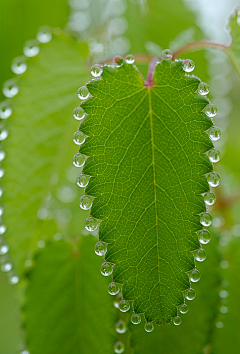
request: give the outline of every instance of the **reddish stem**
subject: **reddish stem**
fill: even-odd
[[[147,79],[145,86],[150,87],[154,85],[153,75],[157,61],[158,61],[158,58],[154,57],[155,58],[152,58],[150,63],[149,66],[148,72]]]

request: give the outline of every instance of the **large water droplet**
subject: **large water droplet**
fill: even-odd
[[[85,115],[85,112],[82,107],[76,107],[73,112],[73,116],[76,120],[80,120],[84,119]]]
[[[209,128],[208,132],[207,132],[209,137],[212,141],[216,141],[220,139],[221,135],[221,131],[220,128],[216,127],[217,126],[213,126]]]
[[[19,91],[19,88],[16,83],[16,80],[12,79],[14,80],[8,80],[4,82],[3,87],[3,93],[5,97],[10,98],[11,98],[17,95]]]
[[[197,269],[193,269],[191,272],[189,277],[190,281],[194,282],[198,282],[199,281],[201,277],[200,273]]]
[[[187,305],[184,303],[179,307],[179,311],[183,314],[186,314],[187,313],[189,309]]]
[[[183,60],[182,67],[184,71],[188,73],[193,71],[195,67],[195,65],[193,61],[189,59],[185,59],[187,60]]]
[[[213,104],[211,103],[209,104],[205,107],[203,111],[208,117],[212,118],[216,116],[217,112],[217,107]]]
[[[152,332],[154,330],[154,326],[153,322],[146,322],[144,326],[145,331],[148,332]]]
[[[105,263],[104,261],[100,267],[100,271],[102,275],[106,276],[110,276],[112,274],[113,270],[112,264],[108,262],[105,261]]]
[[[120,289],[119,285],[117,283],[113,282],[111,282],[110,284],[109,282],[108,289],[108,293],[111,295],[117,295],[119,293]]]
[[[125,300],[121,300],[119,304],[119,310],[122,312],[126,312],[130,309],[130,305],[129,301]]]
[[[115,326],[116,332],[122,334],[126,332],[127,331],[127,327],[125,322],[124,321],[120,319],[116,324]]]
[[[92,66],[91,69],[91,75],[94,77],[100,77],[102,74],[103,70],[101,65],[97,64],[96,64]]]
[[[162,55],[161,55],[164,60],[171,60],[173,56],[173,54],[171,50],[170,49],[166,49],[162,51]]]
[[[0,131],[0,141],[4,141],[8,136],[9,134],[7,130],[5,129],[4,129]]]
[[[205,212],[201,214],[200,217],[200,223],[204,226],[210,226],[212,223],[212,215],[209,213]]]
[[[220,159],[220,152],[216,149],[215,148],[210,150],[209,150],[207,154],[208,154],[209,160],[213,163],[215,163],[219,161]]]
[[[8,262],[4,263],[1,267],[1,271],[4,272],[8,272],[12,270],[12,263]]]
[[[193,288],[189,288],[186,292],[186,298],[187,300],[191,300],[195,299],[196,293],[195,295],[195,290]]]
[[[201,230],[200,230],[198,234],[198,238],[200,243],[203,244],[207,244],[209,243],[211,239],[211,235],[209,231],[205,229]]]
[[[88,210],[91,209],[93,201],[91,197],[87,195],[83,195],[83,197],[82,195],[79,202],[79,206],[84,210]]]
[[[9,246],[4,244],[5,245],[0,245],[0,255],[4,255],[7,254],[8,250],[9,252]]]
[[[141,315],[139,314],[133,313],[131,317],[131,322],[134,324],[139,324],[141,321]]]
[[[22,57],[18,57],[13,60],[11,68],[13,72],[14,73],[18,75],[20,75],[27,71],[27,65],[26,60],[24,56],[20,56]]]
[[[133,64],[135,61],[135,59],[133,55],[132,54],[128,54],[125,59],[126,63],[129,64]]]
[[[98,227],[98,223],[97,219],[94,218],[90,216],[91,217],[88,217],[85,221],[85,229],[90,232],[95,231]]]
[[[77,167],[82,167],[85,163],[85,156],[78,152],[79,153],[76,153],[73,157],[73,165]]]
[[[212,172],[208,174],[207,178],[208,184],[212,187],[217,187],[220,183],[220,176],[219,174],[215,172]]]
[[[26,42],[23,49],[24,55],[27,57],[33,57],[37,55],[39,53],[40,49],[37,41],[35,40],[30,40]]]
[[[78,89],[77,94],[79,98],[79,99],[84,100],[86,100],[89,96],[90,94],[87,87],[86,86],[82,86]]]
[[[201,95],[207,95],[209,92],[209,85],[207,83],[201,82],[198,87],[198,93]]]
[[[182,322],[182,318],[181,320],[180,316],[177,316],[173,318],[173,324],[176,325],[180,325]]]
[[[118,55],[113,58],[113,62],[114,66],[118,68],[122,66],[124,62],[123,58],[120,56]]]
[[[19,281],[19,277],[16,275],[12,275],[9,279],[9,283],[13,285],[18,283]]]
[[[47,26],[44,26],[40,28],[38,33],[37,34],[37,40],[41,43],[47,43],[51,41],[52,37],[52,31],[51,27]]]
[[[120,341],[119,341],[115,343],[114,348],[114,352],[118,354],[120,354],[124,352],[125,348],[124,344]]]
[[[204,202],[208,205],[213,205],[215,203],[216,199],[216,197],[214,193],[212,192],[207,192],[204,196]]]
[[[99,241],[95,244],[94,250],[95,252],[98,256],[104,256],[106,254],[107,250],[107,244],[105,242]]]
[[[78,131],[75,132],[73,136],[73,142],[78,145],[80,145],[84,143],[85,141],[85,137],[84,133],[78,130]]]
[[[80,174],[77,178],[76,181],[78,186],[84,188],[88,185],[90,177],[91,176],[88,176],[84,174]]]
[[[204,261],[206,258],[206,251],[202,248],[201,248],[197,250],[195,254],[195,259],[200,262]]]
[[[6,226],[4,225],[0,225],[0,235],[4,234],[6,231]]]
[[[9,106],[8,102],[5,101],[0,103],[0,118],[2,119],[6,119],[11,116],[12,112],[12,108]]]

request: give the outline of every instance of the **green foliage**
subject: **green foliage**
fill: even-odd
[[[232,38],[232,42],[230,47],[226,51],[239,76],[240,76],[240,31],[239,22],[240,20],[239,9],[236,9],[230,19],[229,25],[231,33]]]

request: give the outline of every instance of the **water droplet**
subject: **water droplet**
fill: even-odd
[[[198,87],[198,93],[201,95],[207,95],[209,92],[209,85],[207,83],[201,82]]]
[[[24,350],[19,353],[21,354],[29,354],[31,353],[27,350]]]
[[[20,75],[27,71],[27,65],[26,60],[24,56],[20,56],[22,57],[18,57],[13,60],[11,68],[14,74]]]
[[[78,145],[80,145],[84,143],[85,141],[85,137],[84,133],[78,130],[78,131],[75,132],[73,136],[73,142]]]
[[[4,234],[6,231],[6,226],[4,225],[0,225],[0,235]]]
[[[0,255],[5,255],[9,250],[9,246],[7,245],[0,245]]]
[[[204,196],[204,202],[208,205],[213,205],[215,203],[216,199],[216,197],[214,193],[212,192],[207,192]]]
[[[195,259],[200,262],[203,262],[206,258],[206,251],[202,248],[201,248],[197,250],[195,254]]]
[[[37,34],[37,40],[41,43],[47,43],[51,41],[52,37],[52,31],[51,27],[47,26],[44,26],[40,28],[38,33]]]
[[[189,288],[186,292],[186,298],[187,300],[191,300],[195,299],[196,293],[195,295],[195,290],[193,288]]]
[[[3,85],[3,93],[5,97],[10,98],[11,98],[17,95],[19,91],[19,89],[16,83],[16,80],[12,79],[14,80],[7,80]]]
[[[86,100],[89,96],[90,94],[87,87],[86,86],[82,86],[78,89],[77,94],[79,98],[79,99],[84,100]]]
[[[100,267],[100,271],[102,275],[106,276],[110,276],[112,274],[113,270],[112,264],[108,262],[105,261],[105,263],[104,261]]]
[[[3,190],[4,191],[2,187],[0,187],[0,196],[1,198],[3,194]]]
[[[220,183],[220,176],[219,174],[215,172],[212,172],[208,174],[207,178],[208,184],[212,187],[217,187]]]
[[[73,116],[76,120],[80,120],[84,119],[85,115],[85,112],[82,107],[78,106],[80,107],[76,107],[73,112]]]
[[[114,66],[118,68],[122,66],[124,62],[123,58],[120,56],[118,55],[113,58],[113,62]]]
[[[126,63],[129,64],[133,64],[135,61],[135,59],[133,55],[132,54],[128,54],[125,59]]]
[[[228,291],[227,291],[223,289],[219,291],[219,296],[224,299],[228,297],[229,295]]]
[[[85,163],[85,156],[78,152],[79,153],[76,153],[73,157],[73,165],[77,167],[82,167]]]
[[[0,168],[0,178],[2,178],[4,176],[5,172],[6,171],[2,168]],[[1,135],[0,134],[0,136],[1,136]]]
[[[9,283],[13,285],[18,283],[19,281],[19,277],[16,275],[12,275],[9,279]]]
[[[119,341],[115,343],[114,348],[114,352],[118,354],[120,354],[124,352],[125,351],[125,347],[123,343],[120,341]]]
[[[211,239],[211,235],[209,231],[205,229],[204,229],[200,231],[199,230],[198,236],[199,242],[202,244],[207,244],[209,243]]]
[[[173,318],[173,324],[176,325],[180,325],[182,322],[182,318],[181,320],[180,316],[177,316]]]
[[[198,282],[199,281],[201,277],[200,273],[197,269],[193,269],[195,270],[191,270],[193,271],[191,272],[189,277],[190,281],[194,282]]]
[[[8,136],[9,134],[7,130],[6,129],[2,129],[4,130],[1,130],[0,135],[0,141],[4,141]]]
[[[179,311],[183,314],[186,314],[187,313],[189,309],[187,305],[184,303],[179,307]]]
[[[77,178],[76,181],[78,186],[84,188],[88,185],[90,177],[91,176],[88,176],[84,174],[80,174]]]
[[[201,214],[200,217],[200,223],[204,226],[210,226],[212,223],[212,215],[209,213],[205,212]]]
[[[218,127],[214,126],[210,127],[208,131],[207,130],[209,138],[213,141],[216,141],[220,139],[221,135],[221,131]]]
[[[0,162],[3,161],[6,156],[6,155],[5,151],[0,151]]]
[[[90,216],[91,217],[88,217],[85,221],[85,229],[90,232],[94,231],[96,230],[98,226],[98,222],[97,219],[94,218]]]
[[[12,264],[9,262],[4,263],[1,267],[1,271],[4,272],[9,272],[12,268]]]
[[[36,40],[30,40],[26,42],[23,49],[24,55],[27,57],[33,57],[37,55],[38,55],[38,54],[40,50],[38,43]]]
[[[193,71],[195,67],[195,65],[193,61],[189,59],[185,59],[187,60],[183,60],[182,67],[184,71],[188,73]]]
[[[220,267],[223,269],[227,269],[229,266],[229,264],[227,260],[222,260],[220,263]]]
[[[228,312],[228,307],[224,306],[221,306],[220,308],[220,312],[224,314]]]
[[[114,307],[118,309],[119,308],[119,304],[122,299],[122,295],[123,294],[119,293],[113,303]]]
[[[98,256],[104,256],[106,254],[107,250],[107,244],[105,242],[99,241],[95,244],[94,250],[95,252]],[[114,283],[112,284],[116,284],[116,285],[118,284]]]
[[[0,103],[0,118],[2,119],[6,119],[11,116],[12,112],[12,109],[6,101]]]
[[[129,301],[125,300],[121,300],[119,304],[119,310],[122,312],[126,312],[130,309],[130,305]]]
[[[223,322],[219,321],[216,323],[216,327],[219,328],[223,328],[224,324],[223,326]]]
[[[115,326],[116,332],[122,334],[126,332],[127,331],[127,327],[125,322],[123,320],[119,320],[116,324]]]
[[[152,332],[154,329],[154,324],[151,322],[146,322],[144,326],[145,331],[148,332]]]
[[[108,293],[111,295],[117,295],[119,293],[120,289],[118,284],[114,282],[110,282],[112,283],[109,283],[108,288]]]
[[[94,77],[100,77],[102,75],[103,71],[103,69],[101,65],[97,64],[96,64],[92,66],[91,69],[91,75]]]
[[[170,49],[166,49],[162,51],[162,55],[161,55],[164,60],[167,60],[172,59],[173,55],[172,51]]]
[[[131,317],[131,322],[134,324],[139,324],[141,321],[141,315],[139,314],[133,313]]]
[[[91,209],[93,201],[91,197],[87,195],[83,195],[83,197],[82,195],[79,202],[79,206],[84,210],[88,210]]]
[[[43,240],[39,240],[37,243],[37,247],[40,248],[44,248],[45,246],[45,241]]]
[[[212,118],[216,116],[217,112],[217,107],[213,104],[211,103],[207,105],[206,106],[203,111],[208,117]]]
[[[210,150],[209,150],[207,154],[208,154],[209,160],[213,163],[215,163],[219,161],[220,159],[220,152],[216,149],[215,148]]]

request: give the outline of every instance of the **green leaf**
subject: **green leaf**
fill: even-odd
[[[226,49],[226,52],[229,57],[239,76],[240,76],[240,12],[239,8],[234,11],[234,12],[229,21],[229,25],[232,38],[232,42],[230,46]]]
[[[26,292],[26,303],[24,307],[24,325],[26,333],[28,350],[33,354],[43,353],[50,354],[59,353],[63,354],[112,353],[114,344],[117,340],[114,325],[117,320],[116,312],[112,304],[111,296],[107,294],[106,288],[107,282],[100,274],[96,275],[94,269],[96,265],[100,265],[101,261],[93,252],[95,237],[83,236],[79,244],[70,244],[64,241],[51,242],[36,258],[35,265],[28,275],[29,283]]]
[[[198,78],[184,75],[181,61],[172,62],[163,60],[155,69],[154,78],[154,86],[145,86],[142,77],[135,67],[124,63],[121,68],[103,67],[102,79],[87,84],[92,97],[82,105],[88,115],[80,128],[89,138],[81,148],[81,153],[89,157],[83,169],[85,174],[93,176],[85,192],[95,198],[91,212],[92,216],[103,221],[100,226],[99,238],[109,244],[105,260],[114,264],[113,279],[123,285],[123,298],[134,302],[134,310],[138,313],[144,313],[147,321],[155,320],[157,324],[168,323],[177,313],[177,307],[183,303],[183,292],[189,287],[188,272],[195,267],[193,256],[191,252],[200,248],[196,232],[202,228],[199,219],[199,214],[206,209],[201,194],[210,190],[204,175],[213,169],[205,153],[213,146],[204,131],[212,125],[211,120],[202,112],[208,102],[205,98],[195,93],[200,82]]]

